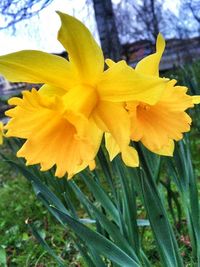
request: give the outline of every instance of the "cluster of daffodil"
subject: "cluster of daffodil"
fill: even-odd
[[[69,60],[53,55],[38,51],[21,51],[0,57],[0,72],[10,81],[19,82],[40,83],[45,84],[38,90],[24,91],[22,98],[14,97],[9,100],[9,104],[16,106],[5,113],[11,118],[5,128],[7,137],[18,137],[27,140],[17,154],[18,157],[24,157],[28,164],[40,164],[43,171],[47,170],[56,165],[56,176],[61,177],[67,174],[69,178],[80,171],[89,166],[91,170],[95,168],[95,159],[104,134],[106,146],[111,160],[120,152],[124,163],[128,166],[137,167],[139,163],[137,151],[130,145],[130,141],[141,141],[149,150],[162,155],[173,155],[174,141],[181,140],[183,132],[190,131],[191,118],[184,111],[192,107],[195,103],[199,103],[200,98],[186,95],[187,88],[180,86],[175,86],[176,81],[159,77],[159,63],[165,47],[165,42],[161,34],[158,35],[155,53],[141,60],[134,69],[128,66],[124,60],[116,63],[108,59],[105,62],[107,66],[105,71],[103,54],[101,49],[95,41],[88,29],[78,20],[68,15],[58,12],[61,20],[61,27],[58,34],[58,39],[68,52]]]

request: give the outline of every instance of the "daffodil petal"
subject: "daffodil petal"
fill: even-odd
[[[159,155],[166,156],[173,156],[174,149],[175,145],[174,147],[174,141],[171,139],[169,139],[168,143],[164,145],[161,149],[152,151],[153,152]]]
[[[53,86],[51,86],[46,84],[44,85],[37,91],[42,95],[50,97],[54,97],[56,96],[58,97],[62,97],[65,93],[66,95],[66,90],[64,89]]]
[[[94,150],[93,158],[95,158],[96,155],[98,151],[101,144],[101,142],[103,135],[103,131],[98,128],[93,117],[90,117],[89,120],[89,127],[88,127],[91,140],[91,142],[93,145],[93,152]],[[83,170],[88,166],[91,171],[95,169],[96,165],[95,161],[94,159],[90,161],[83,161],[83,163],[81,165],[77,166],[76,171],[75,169],[74,173],[78,173]],[[68,179],[70,179],[73,177],[68,175]]]
[[[131,167],[135,167],[139,166],[139,159],[137,151],[132,147],[128,146],[127,146],[121,151],[122,153],[122,159],[127,166]],[[111,162],[120,152],[120,147],[110,133],[105,133],[105,144],[106,148],[109,153],[109,156]]]
[[[129,139],[130,133],[130,121],[129,116],[125,109],[124,108],[123,104],[119,103],[113,103],[109,102],[101,101],[98,106],[97,105],[96,111],[98,115],[106,126],[108,130],[115,140],[121,149],[125,147],[129,144],[130,138]],[[101,125],[98,126],[101,127]]]
[[[139,165],[139,159],[138,154],[136,150],[136,149],[130,146],[129,146],[123,151],[122,152],[122,159],[127,166],[132,167],[138,167]]]
[[[15,82],[42,83],[45,83],[53,86],[62,88],[67,90],[73,86],[76,82],[76,78],[73,73],[69,62],[61,57],[43,52],[32,50],[25,50],[5,55],[0,57],[0,73],[4,76],[10,81]]]
[[[67,110],[71,110],[76,111],[83,114],[88,118],[91,114],[93,110],[96,105],[98,100],[98,96],[96,90],[92,87],[85,85],[80,85],[75,87],[65,94],[62,98],[64,104]]]
[[[192,96],[193,104],[200,104],[200,96]]]
[[[106,60],[105,58],[105,62],[108,67],[111,67],[115,65],[117,63],[115,62],[111,59],[107,58]],[[126,64],[124,60],[120,61],[121,63],[122,64]]]
[[[159,66],[161,58],[165,48],[165,41],[162,35],[159,33],[157,38],[156,47],[156,52],[153,54],[146,57],[139,62],[136,66],[135,70],[142,74],[150,75],[155,76],[159,76]]]
[[[37,129],[42,129],[44,125],[52,123],[52,119],[55,115],[54,111],[49,108],[53,105],[53,101],[52,101],[46,97],[42,96],[34,89],[31,92],[27,91],[23,91],[23,99],[18,97],[14,97],[9,100],[9,105],[15,105],[17,106],[5,112],[5,114],[11,118],[5,127],[8,130],[6,134],[7,137],[13,137],[11,136],[22,138],[28,138],[32,136],[33,132],[37,132]]]
[[[94,146],[94,150],[96,151],[96,155],[98,151],[101,144],[102,139],[103,135],[103,131],[98,127],[93,117],[91,116],[89,119],[89,132],[91,137],[91,141]],[[91,161],[91,169],[93,164],[94,167],[94,165]]]
[[[124,61],[121,61],[113,65],[107,70],[103,73],[97,87],[98,92],[101,100],[104,101],[120,102],[131,101],[140,101],[145,102],[149,104],[154,104],[160,99],[161,95],[166,87],[168,79],[163,79],[156,77],[151,76],[143,75],[137,72],[126,64]]]
[[[105,146],[107,150],[108,152],[109,150],[109,156],[111,162],[120,152],[120,149],[118,144],[117,144],[115,140],[112,136],[111,134],[106,132],[105,135]]]
[[[104,68],[104,60],[102,51],[87,28],[78,20],[75,18],[66,14],[59,12],[57,12],[60,17],[62,24],[58,34],[58,39],[63,45],[67,51],[69,55],[70,62],[72,63],[74,68],[78,74],[82,82],[92,85],[95,84]]]
[[[118,146],[122,155],[122,158],[125,163],[126,164],[133,167],[138,166],[139,162],[138,159],[137,154],[134,149],[134,148],[129,147],[130,139],[130,121],[129,116],[126,110],[125,109],[123,104],[107,102],[106,102],[101,101],[96,109],[96,111],[98,115],[106,126],[110,134],[111,134]],[[110,157],[112,159],[114,155],[113,151],[109,149],[112,147],[107,146]],[[116,153],[116,149],[115,151],[114,153]],[[101,128],[101,123],[100,126]]]

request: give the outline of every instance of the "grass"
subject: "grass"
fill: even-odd
[[[36,198],[28,181],[18,173],[12,169],[10,167],[6,162],[0,160],[0,240],[0,267],[7,266],[13,267],[18,266],[29,267],[33,266],[37,267],[50,266],[57,266],[57,264],[51,256],[39,245],[26,225],[25,221],[29,218],[34,224],[50,246],[55,250],[56,254],[62,256],[66,263],[70,261],[70,266],[85,266],[81,262],[81,258],[66,230],[63,234],[63,229],[49,214],[42,206],[40,202]],[[5,146],[1,149],[1,153],[9,153],[9,150]]]

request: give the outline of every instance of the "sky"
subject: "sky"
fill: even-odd
[[[1,55],[21,50],[28,49],[42,50],[43,51],[53,53],[58,53],[64,50],[61,44],[57,40],[57,33],[60,26],[60,21],[58,16],[55,11],[58,10],[75,16],[82,21],[83,21],[93,34],[98,43],[99,41],[97,31],[96,23],[94,19],[94,12],[91,6],[89,11],[88,8],[85,4],[85,0],[75,0],[71,1],[67,0],[54,0],[51,4],[40,12],[39,15],[35,16],[28,20],[23,21],[16,24],[16,30],[14,36],[12,28],[0,31],[0,55]],[[165,7],[166,9],[170,8],[175,13],[177,12],[180,0],[165,0]],[[120,0],[113,0],[116,4]]]

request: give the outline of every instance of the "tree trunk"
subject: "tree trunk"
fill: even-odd
[[[120,59],[121,57],[121,47],[119,39],[115,22],[113,9],[111,0],[93,0],[93,4],[94,8],[96,21],[101,43],[102,49],[104,53],[105,58],[110,58],[116,61]]]

